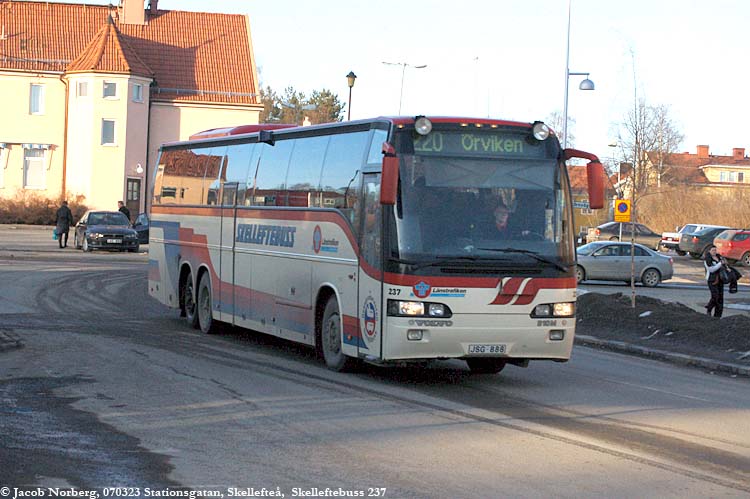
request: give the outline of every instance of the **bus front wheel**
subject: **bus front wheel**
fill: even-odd
[[[200,329],[203,333],[210,334],[215,333],[217,326],[212,317],[212,301],[210,279],[207,271],[201,275],[201,276],[198,288],[196,308],[197,310],[198,322]]]
[[[505,360],[493,358],[471,358],[465,360],[471,372],[475,374],[496,374],[503,370],[506,364]]]
[[[342,323],[337,302],[335,296],[331,296],[328,301],[324,310],[321,326],[321,348],[326,365],[331,370],[339,372],[349,370],[354,366],[355,360],[342,352]]]

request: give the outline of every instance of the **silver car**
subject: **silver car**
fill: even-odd
[[[615,280],[629,283],[631,278],[631,244],[625,242],[599,241],[589,243],[577,248],[577,263],[576,272],[577,282],[588,280]],[[640,244],[635,244],[634,268],[635,280],[648,287],[655,287],[661,282],[673,278],[673,261],[671,257],[662,255]]]

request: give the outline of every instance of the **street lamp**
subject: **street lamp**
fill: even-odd
[[[398,114],[401,114],[402,101],[404,82],[405,70],[407,66],[411,67],[415,69],[422,69],[427,67],[427,65],[412,65],[404,62],[400,62],[396,63],[383,61],[382,63],[388,65],[395,65],[402,66],[402,75],[401,84],[399,105],[399,109]]]
[[[564,110],[563,108],[563,148],[567,147],[568,104],[568,87],[570,75],[585,75],[586,77],[579,85],[579,90],[594,90],[595,88],[594,83],[588,77],[590,73],[576,72],[571,72],[569,69],[570,43],[571,9],[571,0],[568,0],[568,14],[567,37],[566,56],[565,79]]]
[[[351,118],[351,106],[352,88],[354,84],[357,77],[351,70],[346,76],[348,84],[349,90],[349,94],[348,111],[347,120],[349,121]]]

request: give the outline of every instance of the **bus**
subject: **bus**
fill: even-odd
[[[331,370],[347,370],[363,362],[385,365],[446,359],[463,359],[472,372],[497,373],[507,364],[526,367],[531,360],[568,361],[574,340],[576,291],[573,205],[565,161],[575,157],[586,159],[590,207],[599,209],[604,203],[604,170],[596,155],[571,149],[562,150],[553,132],[543,122],[525,123],[500,120],[417,116],[380,118],[308,126],[248,125],[207,131],[161,147],[152,187],[148,287],[151,297],[179,311],[191,326],[211,334],[221,322],[313,346]],[[496,214],[504,209],[508,227],[500,228]]]

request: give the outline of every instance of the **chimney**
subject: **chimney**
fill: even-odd
[[[157,8],[158,2],[158,0],[150,0],[149,4],[150,14],[151,16],[155,16],[157,14],[158,6]]]
[[[697,154],[698,158],[704,159],[709,158],[709,146],[707,145],[698,145],[697,148]]]
[[[733,159],[738,160],[743,160],[744,158],[744,153],[745,149],[743,148],[733,148]]]
[[[122,11],[121,24],[140,25],[145,25],[145,19],[144,0],[121,0]]]

